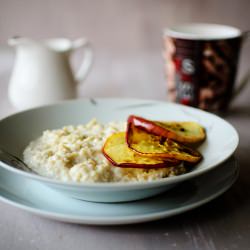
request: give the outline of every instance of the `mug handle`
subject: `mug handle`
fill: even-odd
[[[232,99],[235,99],[241,92],[246,86],[250,80],[250,70],[248,70],[248,71],[244,76],[239,82],[237,85],[239,86],[234,90],[233,94]],[[243,40],[243,45],[250,37],[250,30],[248,31],[243,32],[243,36],[242,34]]]
[[[93,63],[93,51],[90,43],[87,39],[83,38],[80,38],[73,41],[73,47],[72,45],[73,50],[79,49],[82,48],[83,50],[83,60],[81,64],[79,69],[75,75],[75,78],[78,83],[79,83],[86,79],[87,76]]]

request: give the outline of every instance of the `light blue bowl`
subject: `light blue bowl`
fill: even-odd
[[[0,121],[0,146],[7,151],[21,158],[24,149],[30,141],[41,135],[43,130],[60,128],[66,125],[74,125],[83,124],[96,117],[100,122],[121,121],[125,121],[130,114],[133,114],[147,118],[157,120],[195,121],[200,123],[207,129],[207,139],[199,149],[204,157],[203,161],[192,171],[184,175],[166,178],[155,181],[135,183],[90,183],[78,184],[70,182],[67,183],[32,174],[15,168],[0,162],[0,166],[7,169],[16,175],[21,175],[31,179],[36,180],[50,187],[71,197],[84,200],[100,202],[121,202],[141,199],[155,195],[165,191],[171,188],[175,185],[211,170],[230,157],[236,149],[239,139],[236,130],[226,121],[212,114],[196,109],[175,104],[150,100],[126,99],[120,99],[111,98],[107,99],[93,99],[69,101],[54,105],[46,106],[29,110],[15,114]]]

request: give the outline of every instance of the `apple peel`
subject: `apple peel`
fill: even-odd
[[[206,134],[205,130],[201,125],[196,122],[185,121],[183,122],[172,122],[154,121],[148,120],[144,118],[132,115],[128,117],[128,124],[133,122],[134,126],[135,126],[143,129],[151,134],[152,134],[165,137],[184,144],[194,144],[199,143],[205,140],[206,136]]]

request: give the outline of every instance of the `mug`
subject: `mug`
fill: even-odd
[[[200,108],[209,111],[226,111],[231,101],[243,88],[249,80],[250,76],[249,71],[235,90],[235,81],[237,70],[239,56],[242,44],[246,39],[250,32],[244,32],[234,27],[216,24],[192,23],[180,25],[164,30],[164,43],[165,47],[164,56],[166,65],[165,66],[167,78],[167,84],[168,96],[171,101]]]

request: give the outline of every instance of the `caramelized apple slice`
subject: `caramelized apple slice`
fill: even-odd
[[[202,157],[199,152],[174,141],[165,137],[152,134],[142,128],[137,127],[132,123],[128,123],[126,137],[127,142],[128,146],[136,152],[143,156],[147,156],[159,158],[167,158],[180,160],[185,161],[192,163],[196,163],[200,161]]]
[[[171,122],[151,121],[140,117],[134,116],[130,116],[128,119],[128,123],[132,123],[137,127],[139,127],[144,129],[150,133],[153,134],[165,137],[176,141],[179,142],[187,144],[191,144],[198,143],[204,140],[206,136],[205,130],[202,126],[195,122]]]
[[[155,121],[155,124],[160,127],[169,131],[173,132],[172,137],[172,139],[178,142],[184,143],[188,144],[199,143],[205,140],[206,136],[205,130],[202,126],[195,122],[183,121],[185,122],[163,122]]]
[[[125,132],[120,132],[112,135],[108,138],[107,139],[102,150],[104,155],[113,165],[121,167],[140,168],[157,168],[168,167],[178,165],[180,164],[180,161],[176,160],[169,160],[161,158],[152,158],[138,154],[132,150],[128,148],[125,138]]]

